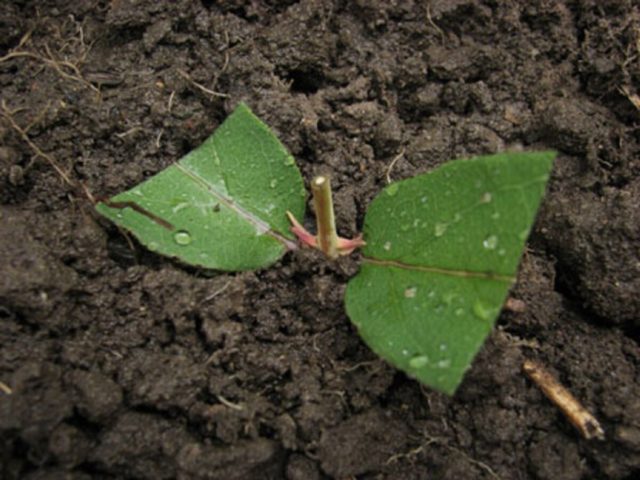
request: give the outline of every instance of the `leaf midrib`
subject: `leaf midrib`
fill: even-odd
[[[214,197],[223,205],[233,211],[249,223],[255,227],[258,231],[262,231],[284,245],[289,250],[297,250],[297,244],[293,241],[288,239],[278,232],[272,229],[271,225],[243,207],[231,198],[216,190],[214,186],[205,179],[193,171],[182,165],[179,162],[174,165],[197,185],[203,188]]]
[[[516,281],[516,277],[492,272],[479,272],[419,265],[414,265],[395,260],[382,260],[369,257],[363,257],[363,262],[379,266],[394,267],[406,270],[430,273],[435,273],[462,278],[477,278],[505,282],[510,284]]]

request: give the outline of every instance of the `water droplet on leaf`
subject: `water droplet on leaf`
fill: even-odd
[[[434,233],[436,237],[441,237],[446,232],[447,228],[447,224],[443,223],[436,223],[435,226]]]
[[[405,299],[406,298],[413,298],[415,297],[417,292],[417,288],[415,287],[408,287],[404,292]]]
[[[391,183],[386,189],[386,191],[389,196],[393,196],[397,193],[399,188],[399,184],[397,183]]]
[[[390,241],[388,241],[384,243],[383,248],[385,251],[389,251],[391,249],[391,245],[392,245]]]
[[[448,306],[452,304],[454,300],[457,296],[457,294],[449,292],[449,293],[444,294],[442,297],[443,302]]]
[[[182,210],[188,207],[190,203],[186,202],[179,202],[179,203],[175,205],[172,209],[172,213],[177,213]]]
[[[473,313],[479,318],[483,320],[491,320],[492,316],[492,312],[490,308],[485,306],[482,302],[478,300],[474,303],[473,308]]]
[[[157,251],[159,247],[159,245],[157,242],[151,241],[147,246],[147,248],[151,251]]]
[[[188,232],[184,230],[180,230],[174,234],[174,241],[179,245],[185,246],[190,244],[192,240],[192,236]]]
[[[484,193],[483,193],[480,199],[480,202],[483,203],[490,203],[492,200],[492,195],[490,192],[486,192]]]
[[[451,365],[451,360],[449,359],[442,359],[437,362],[437,366],[440,368],[449,368]]]
[[[277,179],[272,179],[269,184],[271,188],[275,188],[276,187],[278,183]]]
[[[483,247],[489,250],[491,250],[495,249],[498,243],[498,237],[494,235],[489,235],[483,242]]]
[[[424,355],[418,355],[416,356],[415,356],[409,360],[409,366],[414,369],[419,369],[424,367],[429,364],[429,360],[428,356]]]

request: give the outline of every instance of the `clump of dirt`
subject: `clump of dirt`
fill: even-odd
[[[0,457],[2,478],[257,478],[481,478],[628,479],[640,472],[639,238],[640,133],[640,9],[630,1],[492,2],[473,0],[418,2],[232,1],[50,1],[5,1],[0,6],[0,271]],[[119,231],[95,218],[89,197],[102,198],[130,187],[166,167],[204,140],[241,100],[269,124],[295,156],[304,176],[330,172],[335,189],[338,227],[345,237],[358,232],[367,205],[386,182],[422,173],[451,158],[515,149],[555,148],[559,151],[550,187],[511,296],[524,301],[524,311],[506,311],[453,399],[429,390],[380,361],[361,343],[345,314],[342,301],[345,283],[357,272],[357,257],[332,263],[307,250],[291,253],[269,270],[236,274],[197,272],[129,245]],[[606,440],[584,440],[520,370],[525,357],[546,364],[603,424]]]

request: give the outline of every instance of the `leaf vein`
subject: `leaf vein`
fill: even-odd
[[[505,275],[492,272],[479,272],[460,270],[429,266],[415,265],[393,260],[383,260],[367,257],[363,257],[363,261],[374,265],[394,267],[407,270],[418,271],[430,273],[435,273],[452,276],[466,278],[478,278],[505,282],[511,284],[517,279],[513,276]]]
[[[218,191],[214,186],[195,172],[190,170],[179,163],[174,165],[197,185],[204,189],[218,200],[222,204],[236,213],[242,218],[256,228],[256,230],[272,237],[284,245],[289,250],[293,250],[297,249],[296,243],[286,238],[282,235],[271,228],[268,223],[263,220],[244,208],[232,199]]]

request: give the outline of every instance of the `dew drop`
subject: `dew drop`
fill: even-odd
[[[504,256],[506,254],[506,250],[504,248],[500,248],[502,249],[499,249],[497,253],[498,253],[499,256]]]
[[[457,295],[454,293],[449,292],[449,293],[444,294],[442,297],[443,302],[448,306],[450,306],[453,302]]]
[[[419,226],[420,222],[420,220],[419,219],[415,219],[413,223],[413,227],[416,228]]]
[[[447,349],[447,345],[443,343],[439,345],[439,350],[442,351],[446,351]]]
[[[457,308],[454,313],[455,313],[456,316],[462,316],[464,313],[464,309],[462,308]]]
[[[405,288],[404,294],[405,298],[415,298],[417,292],[417,288],[415,287],[410,287],[406,289]]]
[[[276,179],[272,179],[269,184],[271,188],[275,188],[277,186],[278,182],[278,180]]]
[[[485,306],[482,302],[478,300],[474,303],[473,308],[473,313],[479,318],[483,320],[491,320],[492,316],[492,312],[490,308]]]
[[[451,360],[449,359],[442,359],[437,362],[437,366],[440,368],[444,368],[442,369],[449,368],[451,365]]]
[[[151,241],[147,246],[147,248],[151,251],[157,251],[159,247],[159,245],[157,242]]]
[[[386,188],[386,192],[389,196],[393,196],[397,193],[399,188],[399,184],[397,183],[392,183]]]
[[[500,214],[497,212],[495,212],[491,214],[491,218],[494,220],[498,220],[500,218]]]
[[[401,225],[400,229],[402,230],[400,231],[405,231],[405,232],[409,230],[410,226],[409,224],[403,224],[405,225]]]
[[[180,230],[174,234],[174,241],[179,245],[185,246],[190,244],[192,240],[191,236],[188,232],[184,230]]]
[[[409,351],[407,349],[403,349],[401,353],[402,353],[403,356],[407,356],[409,355]]]
[[[391,249],[391,245],[392,245],[390,241],[388,241],[384,243],[383,248],[385,251],[389,251]]]
[[[426,196],[424,196],[420,198],[420,202],[424,204],[427,203],[428,199],[428,197]]]
[[[447,228],[447,224],[443,223],[436,223],[435,226],[434,233],[436,237],[441,237],[446,232]]]
[[[498,243],[498,237],[494,235],[489,235],[483,242],[483,247],[486,249],[490,250],[494,250],[496,247]]]
[[[460,221],[462,217],[460,213],[456,213],[454,216],[454,222],[458,222]]]
[[[483,193],[480,199],[480,203],[490,203],[492,200],[492,195],[490,192],[487,192]]]
[[[286,155],[284,160],[284,164],[287,165],[292,165],[295,163],[293,157],[289,155]]]
[[[429,364],[429,360],[428,356],[424,355],[419,355],[412,357],[409,361],[409,366],[414,369],[419,369],[424,367]]]
[[[177,213],[182,210],[190,206],[188,202],[181,202],[177,204],[172,208],[172,213]]]
[[[518,234],[519,239],[523,241],[525,241],[527,238],[529,233],[528,229],[526,229],[522,231]]]

